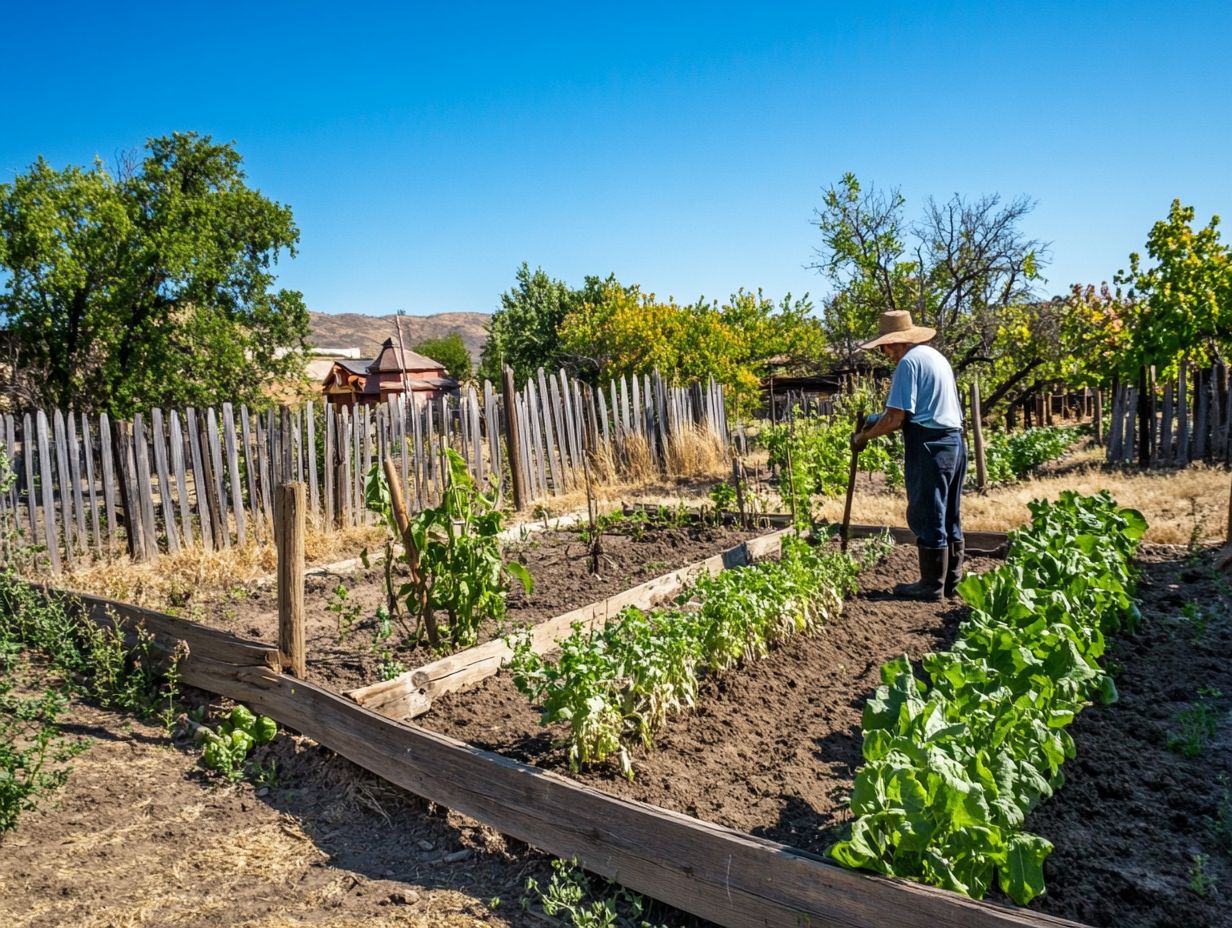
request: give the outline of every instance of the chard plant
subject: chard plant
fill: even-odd
[[[1074,741],[1064,729],[1090,700],[1115,701],[1116,687],[1100,666],[1106,634],[1135,627],[1140,617],[1132,599],[1134,574],[1130,559],[1147,525],[1139,512],[1117,508],[1107,492],[1086,498],[1067,491],[1056,504],[1032,502],[1032,525],[1011,535],[1008,563],[991,572],[966,577],[957,588],[972,610],[953,649],[924,658],[925,680],[918,679],[905,655],[881,668],[882,684],[865,706],[862,723],[864,764],[857,774],[850,803],[854,818],[848,836],[831,847],[830,854],[842,865],[922,881],[981,899],[994,881],[1016,902],[1023,905],[1044,891],[1043,864],[1053,845],[1023,830],[1026,815],[1063,782],[1062,764],[1074,755]]]

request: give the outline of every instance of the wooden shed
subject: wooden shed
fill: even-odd
[[[437,361],[394,345],[393,338],[385,340],[377,357],[373,359],[336,359],[321,385],[331,405],[340,406],[374,405],[397,395],[409,392],[417,404],[459,391],[459,384],[448,376],[446,369]]]

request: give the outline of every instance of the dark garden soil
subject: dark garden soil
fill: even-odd
[[[1110,655],[1122,697],[1117,704],[1087,708],[1072,728],[1078,757],[1065,766],[1066,786],[1036,810],[1026,827],[1052,840],[1057,849],[1046,865],[1047,893],[1032,908],[1099,926],[1232,926],[1232,911],[1220,894],[1232,892],[1232,726],[1228,721],[1232,698],[1232,597],[1205,557],[1192,564],[1176,561],[1176,548],[1145,550],[1140,592],[1144,622],[1141,634],[1116,641]],[[948,648],[968,610],[962,605],[904,603],[886,597],[883,592],[914,570],[914,551],[901,547],[860,581],[864,591],[817,637],[797,639],[747,668],[705,683],[696,711],[677,717],[656,741],[655,750],[634,753],[635,781],[624,780],[613,765],[570,775],[605,790],[822,854],[850,819],[844,802],[861,759],[860,720],[863,704],[878,684],[880,664],[905,652],[914,661],[930,650]],[[565,772],[562,732],[540,728],[537,714],[503,673],[477,691],[440,699],[421,724],[530,763]],[[1204,705],[1215,723],[1215,737],[1190,759],[1169,748],[1169,737],[1179,734],[1195,705]],[[1201,611],[1196,621],[1181,614],[1188,601]],[[972,569],[981,570],[996,562],[975,558]]]
[[[286,735],[258,751],[279,764],[280,782],[271,788],[206,780],[185,741],[169,742],[161,729],[79,706],[76,732],[91,743],[65,788],[0,842],[0,924],[39,928],[63,925],[315,926],[380,928],[397,925],[545,924],[518,907],[528,875],[544,883],[548,866],[542,854],[395,789],[302,738]],[[1230,588],[1216,577],[1209,553],[1188,560],[1182,548],[1143,550],[1142,632],[1117,640],[1109,651],[1121,697],[1115,705],[1086,708],[1072,728],[1078,756],[1064,767],[1068,783],[1031,815],[1027,827],[1057,846],[1046,866],[1047,893],[1030,908],[1097,926],[1232,926],[1232,801],[1228,797],[1232,767],[1232,625]],[[885,660],[905,653],[914,659],[951,643],[967,611],[961,604],[916,604],[888,599],[886,589],[915,571],[914,552],[901,547],[862,580],[863,589],[820,634],[782,646],[766,659],[707,682],[697,709],[672,720],[652,751],[636,751],[633,783],[606,766],[572,775],[593,786],[816,852],[823,852],[848,819],[843,802],[860,759],[860,713]],[[563,751],[552,743],[561,732],[541,729],[537,714],[502,674],[471,691],[440,699],[421,724],[514,757],[565,773]],[[1197,706],[1205,706],[1215,732],[1191,758],[1170,748]],[[680,913],[655,911],[652,921],[681,922]],[[975,558],[975,570],[997,563]]]
[[[638,527],[616,526],[601,536],[600,574],[589,573],[589,547],[578,531],[538,531],[505,548],[505,558],[522,562],[532,574],[533,588],[528,596],[515,581],[508,596],[507,625],[534,624],[600,600],[676,569],[707,558],[770,529],[747,531],[735,527],[700,524],[653,523]],[[417,647],[404,643],[410,628],[394,621],[390,637],[380,640],[377,612],[387,601],[383,567],[379,562],[356,571],[312,573],[305,580],[307,679],[339,692],[379,681],[381,663],[397,661],[407,670],[426,664],[438,656],[425,646]],[[278,635],[277,593],[272,584],[250,589],[239,588],[228,594],[228,601],[180,611],[187,616],[255,640],[274,643]],[[481,642],[499,634],[498,624],[489,621],[478,633]],[[405,574],[395,574],[395,589],[406,580]]]

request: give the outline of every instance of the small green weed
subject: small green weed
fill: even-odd
[[[1207,869],[1209,859],[1206,854],[1196,853],[1192,855],[1192,861],[1189,873],[1189,890],[1201,898],[1205,898],[1212,893],[1216,885],[1216,879],[1210,875]]]
[[[1222,715],[1213,702],[1222,696],[1221,691],[1215,688],[1203,687],[1198,690],[1198,699],[1179,712],[1176,718],[1176,729],[1168,734],[1168,748],[1191,758],[1199,755],[1210,740],[1215,736]]]
[[[339,583],[332,592],[326,604],[326,610],[335,615],[337,628],[337,639],[340,643],[346,640],[353,631],[360,614],[360,606],[351,599],[349,591],[344,584]]]
[[[236,705],[216,730],[203,726],[196,730],[196,740],[202,747],[202,761],[206,767],[219,773],[227,780],[233,782],[243,778],[248,755],[255,746],[266,744],[277,734],[277,724],[270,717],[256,715],[243,705]]]
[[[387,649],[381,651],[381,658],[377,665],[377,672],[378,678],[382,681],[390,680],[406,672],[407,668],[401,661],[394,658],[393,653]]]
[[[1187,601],[1182,608],[1182,615],[1189,627],[1191,640],[1195,643],[1200,642],[1205,636],[1210,616],[1206,611],[1201,608],[1193,601]]]
[[[538,905],[549,917],[560,918],[573,928],[657,928],[643,918],[647,906],[642,896],[615,883],[589,875],[578,866],[576,860],[553,859],[553,873],[548,885],[542,888],[533,878],[527,880],[526,892],[521,901],[522,911],[530,911],[533,905]]]

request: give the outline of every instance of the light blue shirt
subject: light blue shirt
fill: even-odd
[[[963,424],[962,412],[952,367],[941,353],[926,345],[918,345],[911,348],[897,365],[894,371],[886,406],[907,411],[909,421],[920,426],[937,429],[961,429]]]

